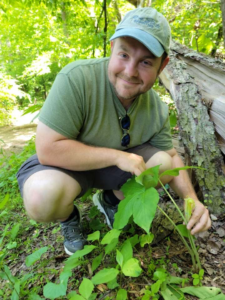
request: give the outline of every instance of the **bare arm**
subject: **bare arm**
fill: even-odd
[[[195,208],[192,215],[187,227],[188,229],[192,229],[191,233],[193,234],[209,229],[211,225],[211,221],[209,215],[208,209],[199,201],[190,180],[187,172],[185,171],[180,171],[180,172],[179,176],[173,178],[171,182],[169,183],[171,187],[178,196],[183,199],[186,198],[191,198],[195,200]],[[173,168],[179,168],[184,166],[184,165],[181,159],[175,149],[170,149],[172,150],[166,151],[172,158],[173,164]]]
[[[36,143],[36,148],[38,157],[41,164],[50,165],[72,170],[82,171],[102,168],[115,165],[121,169],[136,175],[140,175],[146,168],[143,158],[135,154],[127,153],[123,151],[107,148],[88,146],[78,141],[69,139],[53,130],[41,122],[39,122],[37,130]]]

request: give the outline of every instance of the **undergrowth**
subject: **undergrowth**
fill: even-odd
[[[154,238],[150,230],[154,214],[147,215],[154,205],[157,209],[159,196],[153,186],[158,182],[156,169],[151,170],[142,177],[132,178],[123,188],[126,199],[121,202],[113,229],[109,231],[102,221],[102,217],[96,207],[92,206],[92,193],[87,194],[87,198],[80,199],[79,204],[84,213],[84,229],[87,235],[88,242],[84,249],[77,252],[70,257],[64,254],[63,241],[58,224],[39,224],[27,218],[19,192],[16,177],[16,173],[23,162],[35,152],[34,142],[32,139],[21,154],[13,154],[9,157],[1,158],[0,190],[0,217],[1,221],[0,228],[0,299],[7,300],[13,300],[68,299],[72,300],[113,299],[119,300],[132,299],[148,300],[163,299],[168,300],[187,299],[188,295],[193,295],[198,299],[224,300],[225,297],[218,288],[202,287],[204,272],[198,264],[192,269],[185,273],[178,265],[171,262],[167,255],[159,258],[154,257],[151,244]],[[188,235],[182,226],[178,228],[187,243]],[[133,206],[132,201],[138,200],[143,209]],[[128,231],[121,230],[127,223],[131,223]],[[168,265],[173,268],[173,274],[168,273]],[[139,216],[137,211],[143,211]]]

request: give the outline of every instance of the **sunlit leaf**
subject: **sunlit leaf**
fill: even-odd
[[[135,178],[136,182],[142,185],[147,189],[153,187],[155,187],[157,185],[159,176],[159,165],[156,166],[151,168],[150,168],[143,172],[137,177]]]
[[[91,281],[96,285],[96,284],[107,283],[111,281],[116,278],[119,272],[119,271],[113,268],[107,269],[106,268],[100,271],[93,277]]]
[[[139,265],[139,261],[137,259],[133,258],[132,258],[125,262],[122,268],[122,271],[125,276],[136,277],[140,276],[140,275],[142,271],[142,270]]]
[[[90,296],[94,288],[93,282],[86,278],[84,278],[79,287],[79,292],[84,298],[88,299]]]
[[[39,249],[30,255],[26,257],[26,258],[25,262],[27,267],[29,267],[35,263],[36,261],[40,260],[41,257],[46,251],[47,253],[48,247],[43,247]]]

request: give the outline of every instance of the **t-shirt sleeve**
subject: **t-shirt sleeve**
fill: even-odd
[[[66,137],[70,139],[74,139],[78,136],[83,123],[83,117],[82,100],[81,91],[79,91],[78,87],[73,84],[67,74],[59,73],[56,78],[51,89],[49,94],[42,108],[40,113],[39,120],[52,129]]]
[[[151,145],[164,151],[172,149],[173,147],[172,139],[171,134],[169,118],[169,115],[168,115],[161,129],[158,133],[153,136],[149,142]]]

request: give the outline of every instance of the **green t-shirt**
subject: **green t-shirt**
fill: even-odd
[[[126,111],[117,97],[107,75],[107,70],[109,58],[93,59],[73,62],[62,69],[56,78],[54,83],[41,111],[39,119],[50,128],[70,139],[74,139],[89,145],[125,150],[127,148],[121,146],[121,141],[123,134],[120,122],[120,118],[128,114],[130,118],[131,125],[129,131],[131,140],[128,148],[130,148],[148,142],[153,146],[163,150],[168,150],[173,148],[170,131],[167,105],[161,101],[158,95],[152,89],[146,93],[139,96]]]

